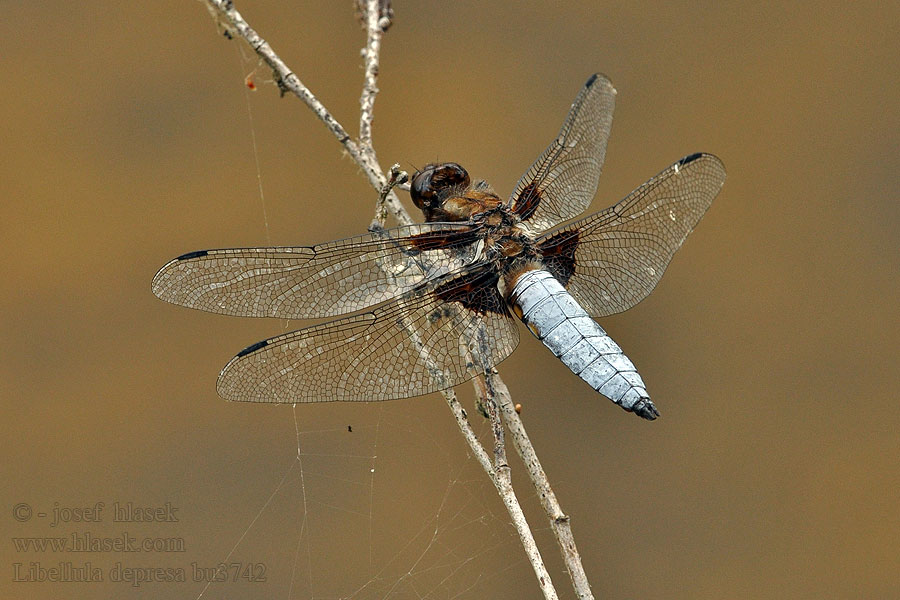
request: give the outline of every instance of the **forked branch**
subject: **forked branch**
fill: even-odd
[[[401,172],[396,168],[391,169],[390,178],[386,178],[378,163],[372,143],[372,128],[381,42],[393,16],[389,0],[356,0],[358,16],[367,33],[367,41],[362,53],[365,64],[364,84],[360,100],[360,130],[358,139],[353,139],[343,127],[300,79],[281,59],[264,39],[252,28],[235,8],[232,0],[205,0],[208,10],[230,38],[239,37],[245,40],[259,57],[273,70],[274,78],[282,95],[290,93],[304,102],[322,122],[365,173],[370,183],[380,194],[372,229],[384,226],[388,211],[402,226],[413,222],[392,188],[401,182]],[[557,595],[513,489],[506,457],[501,412],[512,434],[516,448],[525,463],[558,540],[578,597],[584,599],[592,598],[569,526],[568,518],[560,508],[522,425],[514,409],[506,386],[495,371],[473,382],[491,421],[494,438],[494,465],[469,423],[467,415],[451,389],[445,390],[442,394],[474,456],[493,482],[512,519],[545,598],[554,600]]]

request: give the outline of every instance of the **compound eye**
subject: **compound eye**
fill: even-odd
[[[440,202],[437,195],[447,189],[459,186],[467,187],[470,181],[469,176],[465,169],[456,163],[444,163],[439,165],[429,164],[422,170],[415,173],[412,178],[410,188],[410,194],[414,203],[418,208],[423,210],[427,207],[433,207]]]
[[[446,163],[437,167],[432,178],[432,187],[437,190],[444,189],[456,186],[468,186],[470,181],[468,173],[463,167],[456,163]]]
[[[433,199],[435,193],[431,182],[434,171],[433,167],[430,166],[421,171],[417,171],[412,177],[410,187],[410,192],[411,198],[416,206],[421,210],[430,205]]]

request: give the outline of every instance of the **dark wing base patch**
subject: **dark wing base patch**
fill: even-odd
[[[534,181],[527,184],[515,198],[512,209],[524,222],[532,217],[540,204],[541,200],[541,193]]]
[[[410,236],[406,241],[413,248],[419,251],[428,251],[432,250],[454,248],[477,241],[480,237],[481,227],[473,226],[465,229],[445,231],[440,230],[434,231],[430,231]]]
[[[563,286],[568,285],[569,280],[575,272],[576,266],[576,252],[579,242],[579,231],[575,229],[560,232],[540,243],[538,247],[543,257],[544,264]]]
[[[480,315],[491,313],[502,315],[509,315],[507,306],[497,287],[499,276],[495,271],[483,270],[456,277],[437,286],[434,291],[435,295],[446,302],[458,302],[465,308],[475,312]]]

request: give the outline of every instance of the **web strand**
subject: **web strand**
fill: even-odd
[[[244,86],[244,94],[247,110],[249,128],[256,172],[256,177],[261,208],[262,210],[267,245],[272,246],[270,230],[262,178],[256,134],[251,101],[250,96],[251,89],[249,84]],[[243,47],[239,44],[234,44],[237,49],[239,66],[243,73],[244,65],[249,63],[250,59],[245,55]],[[250,78],[255,70],[245,78],[245,82],[253,82]]]

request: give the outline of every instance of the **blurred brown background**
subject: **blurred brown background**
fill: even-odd
[[[899,115],[897,4],[651,3],[539,2],[511,3],[396,1],[396,21],[384,40],[374,134],[382,166],[456,159],[504,194],[556,133],[576,92],[592,71],[606,72],[620,92],[606,164],[594,210],[604,208],[675,160],[696,150],[717,153],[730,172],[725,187],[652,296],[634,309],[602,323],[638,365],[663,417],[644,423],[595,394],[524,331],[519,349],[501,367],[573,528],[597,598],[888,598],[900,596],[900,407],[897,403]],[[281,98],[246,46],[222,37],[201,2],[153,3],[4,2],[0,33],[5,90],[0,99],[0,236],[3,246],[0,330],[3,464],[1,595],[6,598],[238,598],[538,598],[534,577],[492,487],[470,458],[440,396],[372,405],[262,406],[225,403],[215,395],[215,376],[232,354],[251,343],[301,324],[207,315],[161,303],[148,290],[155,270],[183,251],[225,246],[310,244],[364,232],[376,195],[330,134],[296,98]],[[350,132],[357,132],[363,36],[347,2],[243,2],[236,6]],[[76,553],[17,548],[14,537],[72,536],[182,539],[181,551]],[[573,596],[546,522],[517,459],[512,474],[561,597]],[[103,583],[14,582],[16,571],[88,563],[103,572]],[[114,523],[112,503],[177,507],[175,523]],[[194,575],[221,562],[266,567],[266,581],[194,582]],[[188,582],[110,582],[116,570],[181,567]],[[52,524],[53,509],[91,506],[105,502],[100,522]],[[259,91],[247,92],[243,77],[252,73]],[[458,388],[469,406],[471,386]]]

